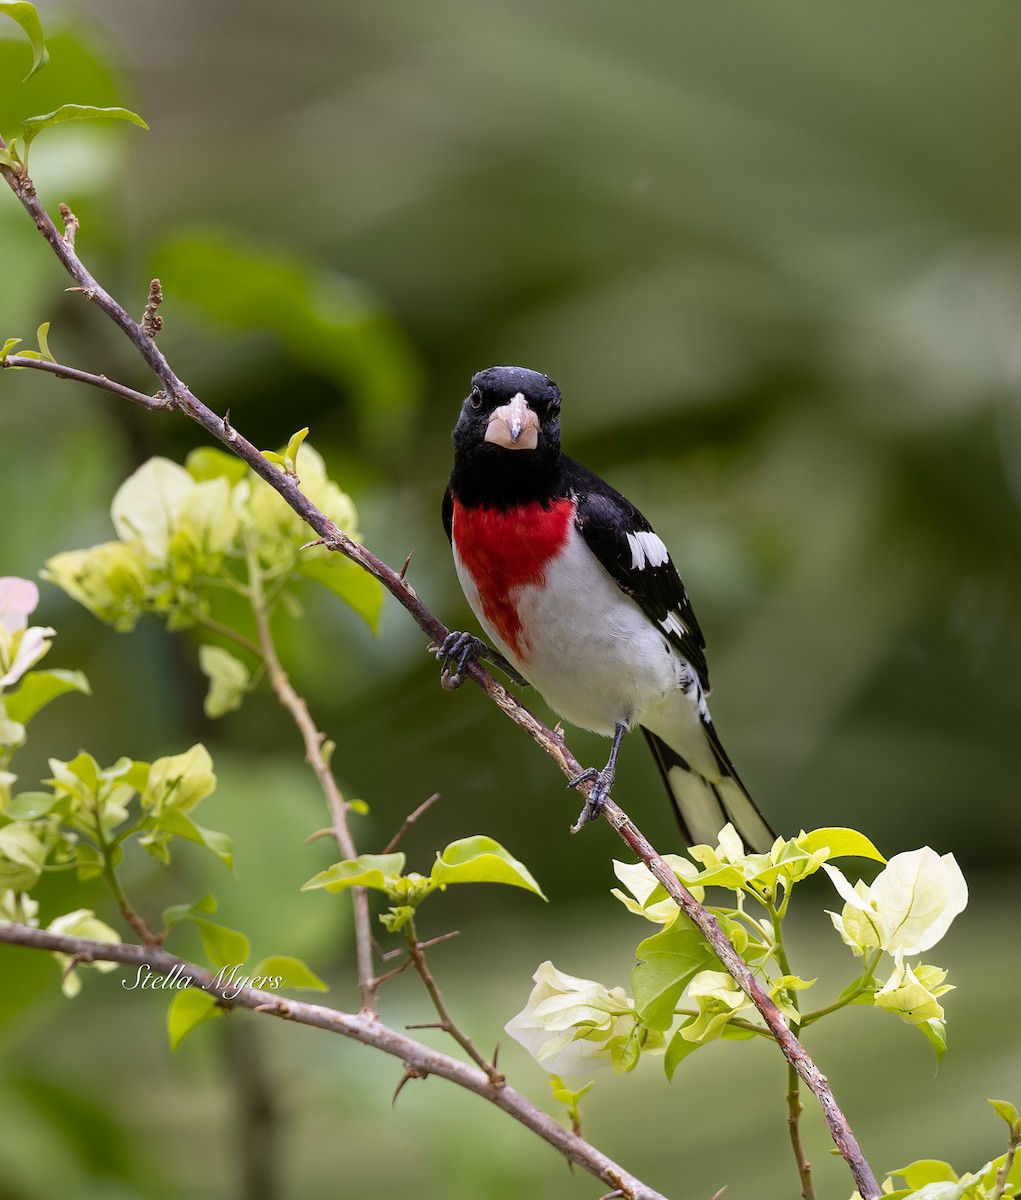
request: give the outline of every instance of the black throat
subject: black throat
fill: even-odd
[[[546,506],[564,494],[561,476],[562,453],[559,446],[540,445],[536,450],[511,450],[489,443],[460,446],[455,438],[454,466],[449,483],[450,490],[462,506],[469,507],[486,507],[505,508],[536,502]]]

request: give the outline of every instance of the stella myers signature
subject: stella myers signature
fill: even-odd
[[[243,988],[250,987],[266,990],[277,990],[284,985],[283,976],[248,976],[241,974],[244,964],[224,965],[206,990],[213,991],[227,999],[234,999]],[[156,972],[144,962],[138,966],[134,980],[121,980],[121,986],[126,990],[185,990],[193,986],[193,980],[182,974],[183,967],[176,965],[166,974]]]

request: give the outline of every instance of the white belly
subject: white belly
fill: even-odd
[[[702,745],[697,712],[698,690],[682,691],[693,682],[693,673],[636,603],[624,594],[593,556],[580,534],[572,528],[565,548],[545,586],[524,585],[511,594],[523,628],[516,647],[507,644],[487,618],[474,582],[455,552],[455,561],[462,587],[475,614],[492,641],[558,714],[573,724],[606,736],[613,735],[618,722],[647,725],[656,732],[662,726],[670,727],[670,743],[678,741],[678,721],[690,725],[695,744]]]

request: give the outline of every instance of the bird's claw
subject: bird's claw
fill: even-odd
[[[433,651],[441,666],[441,685],[448,691],[456,690],[464,683],[465,671],[470,662],[479,658],[487,649],[485,643],[470,633],[458,631],[451,631],[438,646],[433,647]]]
[[[593,786],[586,798],[585,803],[575,823],[571,828],[571,832],[578,832],[587,824],[598,817],[601,813],[608,797],[613,783],[614,773],[609,771],[600,771],[594,768],[588,768],[570,781],[567,787],[575,788],[585,782],[594,781]]]

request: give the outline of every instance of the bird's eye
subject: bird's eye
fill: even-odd
[[[482,402],[482,394],[478,387],[473,387],[471,392],[468,398],[471,405],[474,410],[480,409]]]

